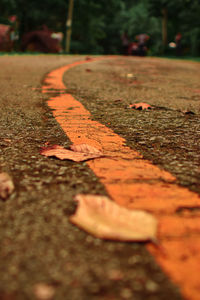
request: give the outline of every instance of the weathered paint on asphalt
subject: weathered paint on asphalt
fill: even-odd
[[[52,91],[63,92],[58,96],[52,96],[48,102],[49,107],[53,109],[53,114],[56,119],[66,134],[74,144],[87,143],[104,151],[107,157],[93,160],[88,162],[88,165],[99,178],[106,188],[112,199],[121,205],[133,209],[143,209],[149,211],[155,215],[159,222],[159,230],[158,237],[161,247],[155,247],[152,245],[148,245],[148,249],[155,257],[164,270],[176,284],[180,286],[183,295],[188,299],[194,300],[198,299],[200,290],[200,281],[198,272],[200,259],[200,224],[198,219],[184,214],[179,214],[181,208],[199,207],[200,197],[187,189],[179,186],[175,182],[175,178],[169,173],[153,165],[148,161],[142,160],[140,154],[125,145],[125,140],[116,134],[110,129],[100,123],[91,120],[91,116],[84,106],[69,94],[65,93],[66,88],[62,81],[63,75],[66,71],[75,66],[89,62],[85,60],[62,67],[51,72],[44,81],[43,92],[48,93]]]

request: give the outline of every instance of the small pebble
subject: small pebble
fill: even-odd
[[[130,289],[126,288],[122,290],[121,293],[121,297],[124,299],[133,299],[132,296],[133,298],[132,291]]]
[[[151,280],[148,280],[145,286],[147,291],[152,292],[156,292],[157,291],[159,287],[158,284]]]

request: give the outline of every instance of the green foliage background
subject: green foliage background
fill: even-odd
[[[135,36],[140,33],[146,33],[150,35],[149,46],[149,55],[158,55],[162,53],[162,9],[166,7],[168,14],[168,42],[173,41],[177,32],[181,32],[183,37],[182,41],[185,54],[200,56],[200,0],[127,0],[74,0],[74,8],[71,47],[71,53],[106,54],[118,54],[121,50],[121,36],[123,32],[127,32],[131,41],[135,41]],[[54,31],[62,31],[66,37],[66,23],[69,0],[0,0],[0,23],[6,23],[9,15],[17,15],[18,19],[18,27],[20,38],[26,32],[39,28],[44,24]]]

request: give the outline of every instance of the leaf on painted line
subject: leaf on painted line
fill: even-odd
[[[146,103],[142,102],[138,103],[136,103],[129,105],[129,108],[140,110],[144,110],[148,109],[148,110],[152,109],[152,106]]]
[[[94,147],[84,143],[82,144],[72,145],[71,144],[70,149],[76,152],[86,153],[91,154],[98,154],[102,155],[103,153],[101,151]]]
[[[97,158],[102,156],[102,153],[96,151],[96,152],[87,152],[71,150],[65,149],[64,147],[57,145],[53,145],[53,146],[45,148],[42,148],[41,152],[39,153],[41,154],[48,157],[49,156],[54,156],[62,160],[66,159],[78,162],[85,161],[91,159]],[[89,148],[90,148],[89,144],[88,147]],[[87,148],[86,145],[85,148]],[[79,146],[78,144],[77,147]],[[81,150],[81,147],[80,148]]]
[[[0,198],[5,199],[12,193],[14,189],[14,185],[12,180],[10,176],[6,173],[0,173]]]
[[[103,196],[87,195],[79,194],[74,198],[78,202],[78,206],[75,214],[70,217],[70,221],[91,234],[99,238],[123,241],[147,241],[149,240],[156,241],[157,224],[157,220],[150,214],[146,212],[139,210],[129,210],[116,204],[107,197]]]

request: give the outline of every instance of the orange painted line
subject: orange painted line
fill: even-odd
[[[182,294],[186,299],[195,300],[200,299],[200,278],[199,274],[200,268],[200,225],[199,216],[191,215],[188,213],[179,212],[181,207],[190,208],[196,206],[200,208],[200,196],[183,187],[178,186],[174,177],[169,173],[160,169],[149,161],[141,159],[141,155],[125,145],[125,140],[104,125],[92,120],[90,112],[85,109],[84,106],[71,95],[66,93],[58,96],[52,97],[48,100],[49,107],[53,109],[53,114],[59,124],[70,139],[75,144],[86,143],[96,147],[104,151],[109,157],[101,158],[87,162],[88,166],[90,167],[106,188],[111,198],[120,205],[124,206],[131,209],[143,209],[148,211],[155,215],[159,223],[159,228],[158,237],[162,250],[149,243],[147,247],[150,252],[156,259],[166,274],[180,287]],[[63,74],[71,68],[81,64],[87,63],[89,61],[79,61],[52,71],[46,78],[43,88],[43,92],[47,93],[49,89],[58,89],[63,90],[67,88],[62,81]]]

